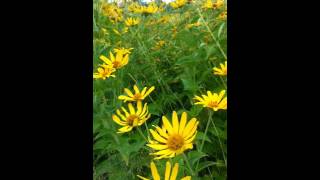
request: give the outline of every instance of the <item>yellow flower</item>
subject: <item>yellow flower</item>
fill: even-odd
[[[170,6],[175,9],[179,8],[183,6],[187,3],[187,0],[177,0],[175,1],[170,3]]]
[[[222,14],[221,12],[217,18],[219,20],[223,20],[227,19],[227,11],[223,11]]]
[[[154,50],[158,50],[165,45],[165,41],[161,40],[157,42],[155,46],[156,47],[151,48]]]
[[[153,14],[161,10],[159,8],[155,3],[149,3],[148,6],[139,6],[133,7],[133,12],[136,13],[149,14]]]
[[[176,162],[173,168],[171,168],[171,164],[168,160],[166,163],[165,176],[164,180],[176,180],[177,178],[178,173],[179,169],[179,164],[177,163]],[[158,172],[157,168],[154,162],[151,162],[150,164],[153,180],[160,180],[160,176]],[[191,176],[186,176],[182,178],[180,179],[182,180],[191,180]],[[139,175],[137,175],[140,179],[145,180],[150,180],[150,179],[143,177]]]
[[[134,127],[139,126],[141,126],[144,122],[150,118],[151,114],[149,114],[147,104],[146,102],[142,108],[142,103],[143,102],[139,101],[137,103],[137,111],[136,111],[131,103],[128,104],[129,113],[124,107],[120,107],[123,112],[123,114],[118,108],[116,112],[117,114],[118,115],[113,114],[112,117],[113,121],[119,125],[124,127],[120,128],[119,128],[117,133],[123,133],[131,131]]]
[[[127,18],[125,22],[126,25],[129,26],[134,26],[138,24],[139,24],[140,20],[139,18]]]
[[[187,28],[189,29],[193,27],[197,27],[201,25],[201,23],[200,22],[196,22],[196,23],[187,24],[186,27]]]
[[[155,88],[154,86],[153,86],[147,90],[147,87],[144,87],[142,91],[140,92],[139,88],[135,85],[134,86],[134,93],[135,91],[134,95],[129,89],[125,88],[124,90],[127,95],[128,96],[124,95],[121,95],[117,98],[120,100],[124,100],[124,102],[129,101],[141,101],[145,99]]]
[[[127,33],[128,31],[128,27],[124,27],[124,30],[123,28],[122,32],[117,31],[119,30],[113,29],[113,30],[117,35],[121,35]]]
[[[116,69],[117,69],[121,68],[127,64],[128,64],[129,58],[129,54],[125,54],[125,55],[121,52],[116,53],[116,57],[115,58],[112,52],[110,52],[110,59],[103,55],[100,56],[100,59],[106,63],[106,64],[111,65]]]
[[[114,51],[116,53],[122,53],[123,55],[130,54],[131,54],[131,50],[134,48],[125,48],[121,47],[123,48],[115,48]]]
[[[148,146],[157,151],[157,152],[150,154],[157,156],[155,159],[170,158],[182,153],[186,150],[194,148],[192,143],[196,136],[197,132],[197,127],[199,123],[196,118],[192,118],[187,124],[187,113],[183,112],[179,123],[177,112],[173,111],[172,118],[172,125],[169,121],[164,115],[162,118],[163,125],[162,128],[155,126],[156,131],[151,129],[150,130],[154,140],[149,140]]]
[[[140,7],[138,3],[134,2],[132,3],[128,6],[128,11],[131,12],[135,12],[135,8],[136,9]]]
[[[226,76],[227,74],[227,61],[225,61],[225,64],[220,63],[220,67],[222,67],[220,69],[216,67],[213,68],[213,74],[215,75]]]
[[[101,79],[106,80],[104,79],[111,77],[109,76],[114,77],[115,77],[115,75],[111,74],[117,70],[115,69],[111,66],[105,65],[102,66],[104,67],[100,67],[96,70],[99,72],[93,74],[93,78],[96,79]]]
[[[215,111],[218,111],[219,109],[226,110],[227,108],[227,97],[224,97],[224,96],[226,92],[227,91],[223,90],[219,93],[219,95],[216,93],[212,93],[211,91],[207,91],[207,95],[209,96],[203,95],[202,94],[202,98],[198,96],[195,96],[194,99],[200,101],[195,103],[197,106],[198,104],[203,105],[203,107],[211,108]]]
[[[113,4],[103,3],[102,7],[102,11],[104,15],[109,17],[113,22],[121,21],[122,19],[122,10],[115,5]]]
[[[203,4],[202,8],[209,9],[217,9],[221,8],[224,4],[224,0],[218,0],[214,3],[213,4],[212,0],[208,0]]]

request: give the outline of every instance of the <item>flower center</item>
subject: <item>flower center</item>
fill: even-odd
[[[183,137],[180,136],[182,135],[175,134],[177,135],[173,135],[168,138],[168,140],[167,144],[169,149],[173,150],[177,150],[181,148],[182,148],[183,144],[184,146],[184,141]]]
[[[119,61],[113,61],[112,63],[114,68],[119,68],[121,64],[121,62]]]
[[[208,103],[208,107],[213,108],[218,107],[218,105],[219,105],[217,101],[211,101]]]
[[[127,120],[128,125],[131,126],[132,126],[137,123],[138,119],[138,116],[134,115],[129,115],[126,120]]]
[[[136,95],[135,93],[133,98],[136,100],[141,100],[142,98],[141,94],[140,93],[136,93]]]

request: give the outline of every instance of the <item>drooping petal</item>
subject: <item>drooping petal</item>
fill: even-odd
[[[150,166],[151,168],[151,172],[154,180],[160,180],[160,177],[154,162],[151,162]]]
[[[133,127],[131,126],[125,126],[123,127],[117,130],[119,131],[116,133],[123,133],[131,131]]]
[[[130,97],[134,97],[134,96],[130,90],[126,88],[124,88],[125,93]]]
[[[150,179],[143,177],[139,175],[136,176],[143,180],[150,180]]]
[[[122,126],[125,126],[127,124],[125,122],[121,121],[119,117],[116,115],[112,115],[112,118],[114,122]]]
[[[176,180],[177,174],[178,174],[179,164],[177,163],[176,162],[172,170],[172,172],[170,178],[170,180]]]
[[[171,171],[171,165],[169,161],[166,162],[165,176],[165,180],[169,180],[170,175]]]

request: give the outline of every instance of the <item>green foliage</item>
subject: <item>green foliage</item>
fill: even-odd
[[[119,125],[113,122],[112,116],[120,106],[126,107],[126,104],[118,100],[118,96],[124,94],[123,88],[133,89],[133,85],[137,84],[140,87],[148,87],[155,86],[155,90],[146,99],[151,117],[145,125],[139,126],[144,137],[148,137],[148,130],[154,125],[162,125],[161,116],[171,117],[172,111],[177,111],[180,116],[182,112],[187,112],[188,120],[195,116],[199,122],[197,133],[192,150],[185,151],[188,162],[180,155],[169,160],[173,163],[179,163],[179,170],[178,179],[191,174],[188,163],[195,174],[191,178],[200,180],[213,179],[218,180],[227,179],[227,166],[225,161],[227,157],[227,119],[225,110],[217,111],[210,117],[210,109],[194,104],[194,96],[204,94],[208,91],[219,92],[226,88],[226,79],[212,74],[212,68],[227,60],[222,53],[227,53],[227,22],[216,19],[224,9],[209,10],[201,9],[202,1],[197,1],[193,4],[187,4],[181,8],[175,9],[168,7],[162,12],[150,15],[140,15],[128,11],[128,4],[124,4],[123,11],[123,18],[132,17],[140,18],[140,22],[137,26],[129,27],[127,32],[123,34],[125,26],[123,21],[112,23],[108,17],[103,15],[101,8],[101,1],[95,0],[93,12],[93,61],[94,73],[102,62],[99,58],[100,54],[109,57],[109,52],[116,48],[134,48],[130,55],[128,64],[115,72],[116,78],[111,77],[104,80],[99,79],[94,80],[93,97],[93,148],[94,180],[130,180],[137,179],[137,175],[151,178],[150,163],[153,159],[150,155],[151,149],[146,146],[146,141],[136,128],[126,134],[118,134]],[[163,176],[165,171],[165,163],[169,159],[155,160],[160,175]],[[153,49],[160,40],[166,41],[160,49]],[[188,25],[197,23],[201,25],[187,28]],[[162,18],[167,18],[167,22],[157,22]],[[204,133],[208,122],[209,124],[208,132]],[[114,30],[123,33],[119,36]],[[202,142],[204,142],[203,148],[201,149]]]

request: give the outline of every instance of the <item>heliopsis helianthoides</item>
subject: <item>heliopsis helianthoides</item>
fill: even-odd
[[[217,19],[220,20],[226,20],[227,18],[227,11],[224,11],[218,15]]]
[[[126,26],[134,26],[138,24],[139,24],[140,20],[139,18],[135,18],[129,17],[131,18],[127,18],[125,22]]]
[[[170,6],[175,9],[179,8],[183,6],[187,3],[187,0],[177,0],[175,1],[170,3]]]
[[[212,0],[208,0],[203,4],[202,8],[207,9],[217,9],[221,8],[224,4],[224,0],[218,0],[214,3],[213,4]]]
[[[202,98],[198,96],[195,96],[194,99],[199,101],[194,104],[198,105],[203,105],[203,107],[205,107],[213,109],[213,111],[218,111],[219,109],[226,110],[227,108],[227,97],[225,97],[226,90],[222,90],[219,94],[215,93],[210,92],[212,91],[207,91],[207,97],[206,95],[202,95]]]
[[[159,40],[153,48],[151,49],[156,50],[162,49],[160,48],[162,47],[165,45],[165,41],[161,40],[160,41]]]
[[[187,124],[187,113],[185,112],[182,113],[180,122],[179,122],[177,113],[173,110],[172,119],[172,123],[170,123],[168,119],[163,115],[162,120],[163,125],[162,128],[155,126],[155,130],[149,129],[152,135],[154,140],[149,139],[149,143],[147,146],[157,151],[157,152],[150,154],[157,156],[153,159],[171,158],[184,152],[185,150],[193,148],[193,140],[195,139],[197,132],[197,127],[199,123],[196,118],[192,118]]]
[[[113,114],[112,117],[113,121],[119,125],[124,127],[120,128],[119,128],[117,133],[125,133],[131,131],[134,127],[139,126],[141,126],[144,122],[150,118],[151,114],[149,114],[147,104],[146,102],[142,108],[142,103],[143,102],[139,101],[137,103],[137,110],[135,110],[135,109],[131,103],[128,104],[128,107],[129,111],[127,111],[124,107],[120,107],[123,112],[122,114],[119,108],[116,112],[117,114],[118,115]]]
[[[123,55],[130,54],[131,54],[131,50],[135,48],[125,48],[121,47],[123,48],[114,48],[114,52],[117,53],[122,53]]]
[[[118,8],[116,5],[107,3],[103,3],[102,7],[102,11],[104,15],[109,17],[111,21],[115,22],[123,20],[122,19],[122,9]]]
[[[104,65],[106,64],[102,65],[102,67],[98,67],[97,71],[99,72],[93,74],[93,78],[96,79],[101,79],[105,80],[107,78],[111,77],[115,77],[115,75],[111,74],[116,71],[116,69],[109,65]]]
[[[110,59],[103,55],[100,56],[100,59],[106,63],[106,64],[111,65],[116,69],[122,68],[124,66],[128,64],[129,58],[129,54],[125,54],[125,55],[121,52],[116,53],[116,57],[114,56],[112,52],[110,52]]]
[[[220,63],[220,68],[215,67],[211,70],[213,70],[213,74],[215,75],[226,76],[227,74],[227,62],[226,60],[224,64]]]
[[[141,92],[138,87],[135,84],[134,86],[134,95],[129,89],[125,88],[124,90],[127,95],[128,96],[124,95],[120,95],[118,98],[119,100],[123,100],[124,102],[129,101],[141,101],[145,99],[155,88],[154,86],[150,87],[149,89],[146,87],[143,88]]]
[[[177,178],[178,173],[179,169],[179,164],[177,163],[176,162],[173,168],[171,168],[171,164],[168,160],[166,163],[166,167],[164,177],[165,180],[176,180]],[[156,166],[154,162],[151,162],[150,164],[151,172],[153,180],[159,180],[161,179]],[[186,176],[180,179],[181,180],[191,180],[191,176]],[[145,180],[150,180],[150,179],[143,177],[139,175],[137,175],[140,179]]]

